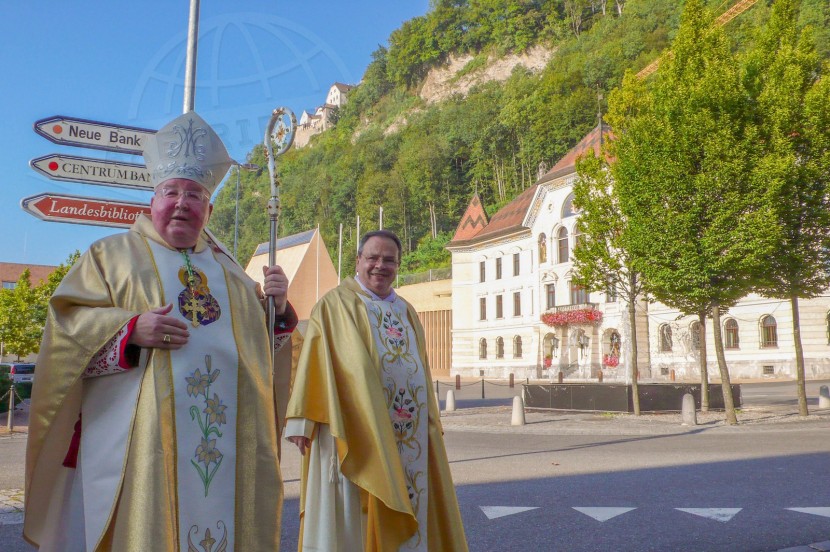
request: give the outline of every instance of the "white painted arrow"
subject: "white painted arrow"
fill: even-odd
[[[537,509],[540,507],[520,507],[498,506],[479,506],[482,511],[490,520],[520,513],[531,510]]]
[[[811,507],[813,508],[805,507],[800,508],[786,508],[788,510],[820,516],[825,517],[830,517],[830,507]]]
[[[596,520],[602,522],[606,521],[620,515],[636,509],[633,507],[572,507],[576,510],[595,519]]]
[[[674,508],[677,510],[692,514],[698,516],[722,522],[728,522],[743,508]]]

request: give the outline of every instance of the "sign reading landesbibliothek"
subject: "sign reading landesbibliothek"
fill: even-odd
[[[20,205],[23,209],[41,220],[70,223],[122,228],[129,228],[141,213],[150,216],[150,208],[148,204],[126,201],[120,201],[52,193],[45,193],[21,199]]]

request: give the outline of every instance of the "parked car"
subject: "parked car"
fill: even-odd
[[[8,374],[9,379],[14,383],[33,383],[35,368],[35,364],[31,363],[5,363],[0,365],[0,377],[3,377],[3,375]]]

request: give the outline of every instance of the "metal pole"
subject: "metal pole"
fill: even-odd
[[[481,398],[484,399],[485,399],[485,390],[484,385],[485,381],[483,378],[481,382],[482,386],[482,393]]]
[[[236,194],[235,211],[234,234],[234,243],[233,250],[234,258],[238,257],[237,253],[238,239],[238,226],[239,204],[240,170],[240,166],[237,166],[236,171]]]
[[[382,230],[383,228],[383,206],[380,206],[379,209],[379,229]]]
[[[9,406],[7,422],[7,428],[9,432],[12,432],[14,425],[13,419],[14,411],[15,403],[14,405],[15,389],[15,385],[13,382],[9,389]]]
[[[200,0],[191,0],[190,7],[188,30],[187,50],[185,74],[185,85],[184,92],[183,113],[187,113],[194,110],[196,68],[198,35]]]
[[[340,223],[339,230],[338,253],[338,285],[341,279],[342,261],[342,252],[343,230],[343,225],[344,224]]]
[[[357,215],[356,226],[356,253],[359,253],[360,227],[360,217],[361,216]]]

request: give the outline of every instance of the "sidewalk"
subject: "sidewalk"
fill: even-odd
[[[493,407],[459,408],[453,412],[441,412],[441,421],[445,430],[546,435],[657,435],[678,434],[706,430],[730,432],[797,430],[801,429],[830,428],[830,409],[820,410],[814,408],[806,418],[801,418],[791,406],[744,407],[737,412],[738,425],[730,426],[725,421],[725,415],[723,411],[697,412],[697,426],[682,426],[682,415],[678,412],[656,413],[645,413],[639,416],[623,413],[556,411],[537,409],[525,409],[526,424],[522,426],[511,426],[512,406],[494,406]]]

